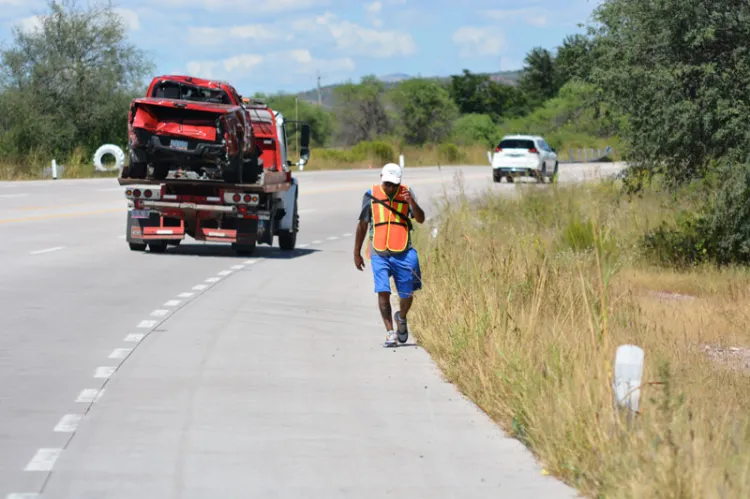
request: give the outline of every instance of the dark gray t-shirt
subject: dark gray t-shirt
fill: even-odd
[[[363,194],[361,209],[359,217],[359,220],[369,224],[368,238],[371,242],[374,232],[374,228],[372,224],[371,199],[367,196],[372,194],[372,190],[368,188],[367,193]],[[378,251],[373,248],[373,251],[382,256],[389,256],[393,252],[387,251]],[[409,234],[407,245],[404,252],[412,247],[411,232]],[[412,198],[416,201],[417,199],[412,189],[409,187],[409,192]],[[413,218],[413,213],[410,205],[408,208],[408,214],[409,218]]]

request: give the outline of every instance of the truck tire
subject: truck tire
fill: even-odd
[[[145,243],[139,243],[129,242],[129,247],[131,251],[140,251],[142,252],[146,250],[147,246]]]
[[[299,219],[297,198],[295,197],[293,220],[292,230],[288,231],[279,231],[278,236],[279,246],[282,251],[291,251],[295,249],[296,245],[296,241],[299,224]]]

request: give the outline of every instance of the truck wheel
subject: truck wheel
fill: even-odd
[[[293,220],[293,225],[291,231],[279,231],[278,236],[279,246],[282,251],[291,251],[295,249],[296,245],[296,241],[299,224],[298,204],[296,198],[295,200]]]
[[[245,244],[241,244],[233,243],[232,247],[236,254],[242,256],[249,256],[253,254],[256,248],[256,243]]]
[[[131,251],[145,251],[147,246],[145,243],[137,243],[129,242],[129,247]]]

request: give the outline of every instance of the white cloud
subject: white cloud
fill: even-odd
[[[272,52],[266,55],[254,54],[240,54],[221,60],[200,60],[192,61],[187,64],[188,73],[195,76],[211,79],[223,79],[236,80],[242,78],[246,78],[253,81],[257,78],[274,78],[278,74],[273,68],[284,68],[284,73],[313,74],[319,70],[324,70],[328,73],[334,73],[349,72],[355,70],[355,62],[350,58],[324,59],[317,59],[306,49],[294,49],[292,50]]]
[[[174,6],[182,9],[189,8],[203,8],[211,12],[228,12],[236,14],[240,12],[258,15],[297,11],[325,5],[329,4],[330,0],[256,0],[252,1],[246,0],[160,0],[159,4],[162,6]]]
[[[495,27],[474,27],[466,26],[460,28],[454,32],[452,39],[461,49],[460,53],[462,57],[491,56],[496,56],[500,54],[505,47],[505,36]]]
[[[271,41],[285,40],[290,41],[294,39],[294,35],[282,29],[281,27],[275,28],[271,25],[257,24],[242,25],[223,27],[189,27],[187,35],[189,43],[197,45],[217,45],[222,44],[229,40],[246,40]]]
[[[482,15],[490,19],[501,21],[511,21],[517,19],[522,19],[528,24],[539,27],[545,26],[549,23],[549,19],[552,14],[546,9],[538,7],[528,7],[530,8],[510,9],[499,9],[482,11]]]
[[[403,32],[367,28],[353,22],[341,19],[334,14],[327,13],[316,18],[314,22],[324,34],[331,37],[339,51],[350,56],[356,55],[383,58],[388,58],[398,56],[407,56],[416,53],[417,49],[411,34]],[[302,27],[302,22],[298,21],[294,25]]]
[[[138,13],[131,9],[123,8],[114,8],[113,11],[119,15],[122,19],[127,29],[131,31],[136,31],[140,29],[140,21]]]

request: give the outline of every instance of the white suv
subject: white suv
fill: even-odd
[[[513,182],[514,177],[521,176],[535,177],[539,182],[544,182],[545,177],[552,181],[558,172],[558,161],[556,151],[550,147],[542,137],[529,135],[505,135],[496,148],[492,158],[493,180],[499,183],[503,176],[507,178],[508,182]]]

